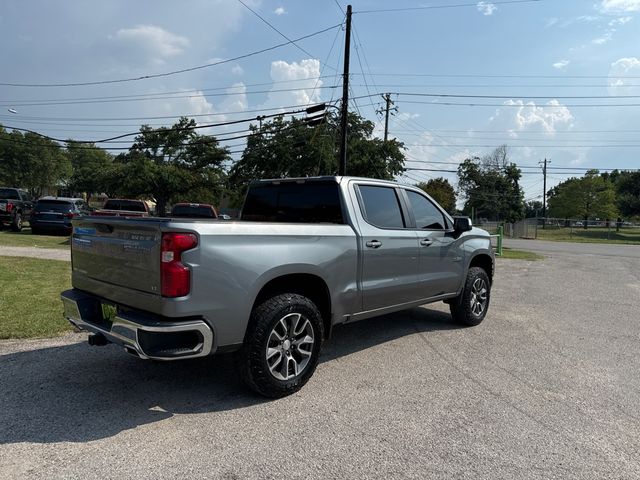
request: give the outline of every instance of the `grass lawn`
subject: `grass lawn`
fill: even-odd
[[[63,290],[70,288],[70,262],[50,260],[45,260],[17,257],[0,257],[0,339],[15,338],[31,338],[55,336],[70,330],[71,326],[62,316],[62,305],[59,295]]]
[[[502,256],[497,258],[513,259],[534,261],[544,259],[544,256],[531,252],[527,251],[510,249],[506,248],[503,248],[503,252]]]
[[[614,228],[609,231],[606,227],[595,227],[585,230],[581,228],[544,228],[538,227],[537,234],[537,239],[542,240],[589,243],[607,243],[630,244],[640,244],[640,228],[626,228],[616,232]]]
[[[63,249],[69,249],[70,241],[70,236],[33,235],[30,228],[25,228],[20,232],[14,232],[5,228],[0,231],[0,249],[2,246],[23,247],[58,248]]]

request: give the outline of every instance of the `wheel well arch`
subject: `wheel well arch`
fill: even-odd
[[[329,338],[331,332],[332,320],[332,314],[331,299],[328,287],[325,281],[317,275],[301,273],[295,274],[288,274],[277,277],[271,280],[264,285],[259,292],[253,304],[252,309],[254,309],[266,300],[274,296],[285,293],[295,293],[309,298],[318,308],[322,317],[324,329],[324,335],[325,339]]]
[[[492,257],[490,255],[482,253],[475,256],[470,260],[469,268],[478,267],[484,269],[488,276],[492,283],[494,270],[494,265]]]

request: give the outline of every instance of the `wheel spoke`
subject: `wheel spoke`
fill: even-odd
[[[267,352],[267,357],[266,355],[267,360],[269,360],[278,354],[282,354],[281,350],[277,348],[268,347]]]
[[[292,314],[284,318],[288,318],[289,322],[289,327],[288,332],[290,337],[294,337],[296,334],[296,330],[302,316],[301,314],[297,313],[296,314]]]

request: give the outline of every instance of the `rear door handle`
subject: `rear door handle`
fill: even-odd
[[[420,244],[422,246],[429,246],[435,242],[431,239],[428,238],[420,240]]]
[[[366,244],[367,247],[376,249],[382,246],[382,244],[380,241],[374,240],[370,240],[372,241],[367,241]]]

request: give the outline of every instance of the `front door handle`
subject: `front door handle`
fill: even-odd
[[[420,240],[420,245],[423,246],[430,246],[432,243],[433,245],[433,240],[428,238]]]
[[[382,244],[380,241],[376,240],[370,240],[372,241],[367,241],[366,244],[367,247],[376,249],[383,245]]]

